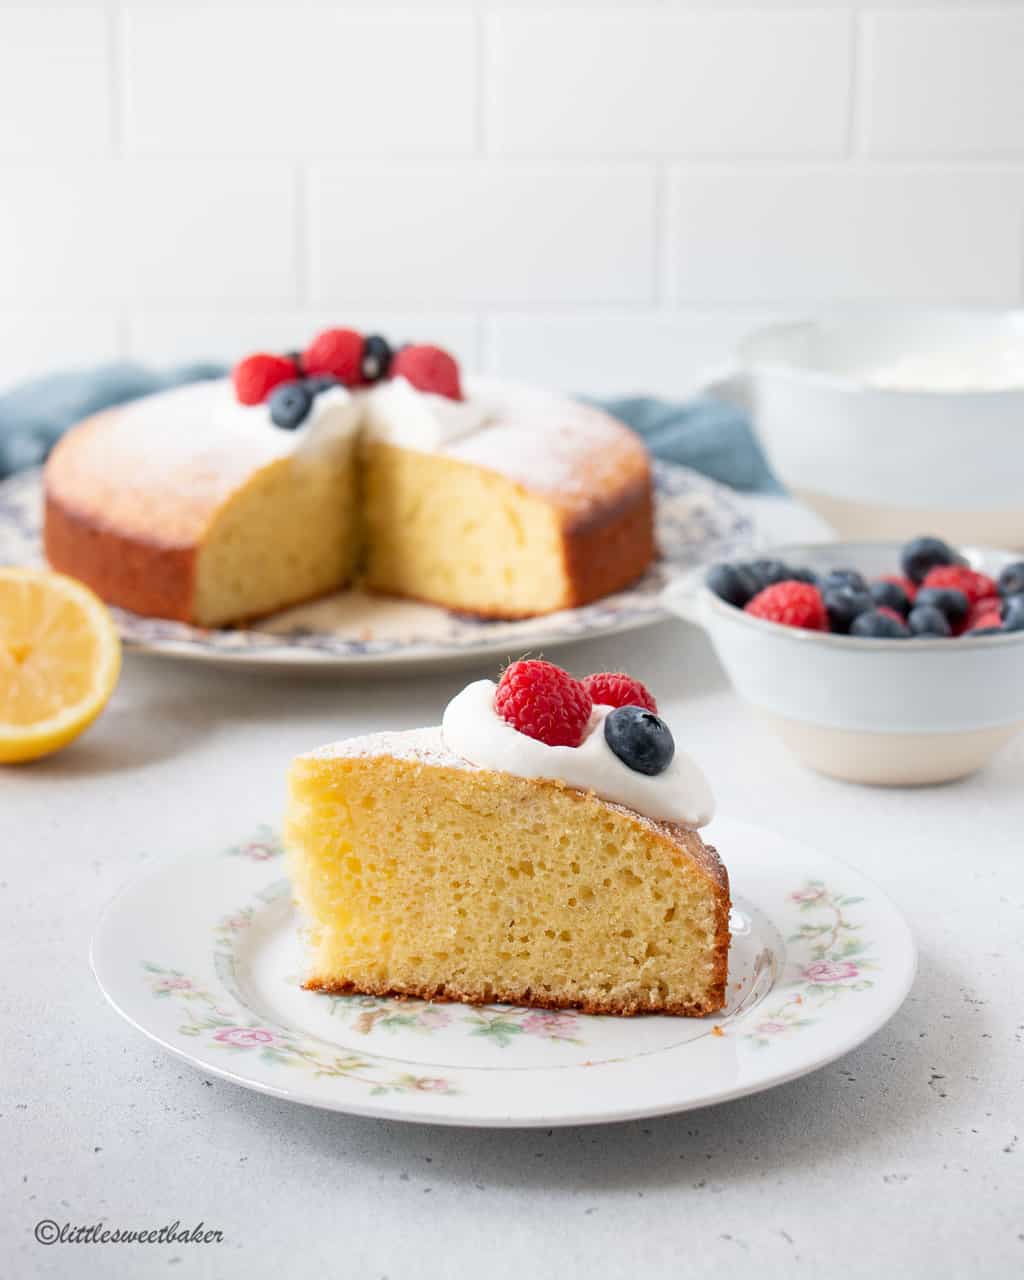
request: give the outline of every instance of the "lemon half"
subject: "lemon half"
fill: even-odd
[[[117,683],[121,665],[121,645],[110,611],[92,591],[66,576],[44,570],[0,567],[0,763],[28,761],[57,751],[82,733],[103,710]]]

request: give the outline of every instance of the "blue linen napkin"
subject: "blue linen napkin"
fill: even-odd
[[[176,385],[223,376],[224,367],[211,363],[191,364],[160,373],[132,363],[112,363],[90,370],[55,373],[23,383],[0,395],[0,479],[19,470],[40,464],[64,430],[91,413]],[[747,491],[779,491],[779,487],[758,445],[745,414],[737,408],[706,397],[681,403],[642,397],[594,401],[642,435],[654,456],[690,467],[735,488]]]
[[[634,397],[593,401],[639,433],[654,457],[684,465],[740,491],[782,493],[783,489],[772,471],[753,431],[748,415],[737,407],[706,395],[683,402],[670,401],[649,397]]]

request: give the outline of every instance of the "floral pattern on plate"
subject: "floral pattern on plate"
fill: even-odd
[[[508,1048],[521,1035],[531,1035],[552,1043],[581,1045],[579,1014],[571,1010],[548,1010],[500,1005],[468,1006],[368,996],[327,996],[332,1012],[343,1018],[360,1034],[368,1036],[378,1031],[412,1030],[422,1034],[428,1034],[462,1024],[469,1034],[488,1039],[498,1048]]]
[[[256,862],[268,861],[284,854],[284,846],[280,836],[267,824],[261,824],[250,838],[229,846],[225,851],[225,856],[241,857]]]
[[[654,463],[657,541],[662,555],[638,583],[592,604],[535,619],[507,622],[479,619],[412,602],[394,602],[347,592],[307,607],[288,610],[247,629],[208,630],[113,609],[124,644],[143,650],[185,657],[310,665],[358,665],[387,660],[417,662],[464,655],[520,652],[543,645],[646,625],[666,617],[660,598],[669,582],[697,565],[738,555],[753,539],[753,523],[740,509],[731,490],[688,469],[672,464]],[[36,564],[41,562],[41,471],[28,471],[0,483],[0,564]]]
[[[378,1062],[358,1055],[325,1053],[321,1047],[285,1028],[264,1026],[241,1017],[239,1010],[226,1007],[208,991],[181,972],[145,962],[143,966],[153,995],[157,999],[174,998],[180,1002],[184,1019],[177,1030],[183,1036],[204,1038],[214,1048],[234,1055],[255,1053],[265,1065],[311,1070],[318,1077],[341,1077],[367,1085],[372,1095],[415,1091],[439,1094],[451,1094],[457,1091],[445,1077],[415,1075],[408,1072],[391,1073]]]
[[[769,1046],[775,1038],[789,1035],[816,1022],[815,1011],[826,1003],[851,993],[869,990],[874,984],[868,973],[878,966],[866,953],[869,945],[861,933],[861,926],[848,917],[848,909],[865,901],[862,896],[836,894],[820,880],[808,880],[803,886],[787,896],[803,912],[819,917],[804,923],[786,941],[800,951],[794,956],[795,977],[784,988],[785,997],[774,1008],[765,1011],[746,1037],[762,1048]]]

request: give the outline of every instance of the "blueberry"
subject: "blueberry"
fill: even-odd
[[[903,573],[915,583],[920,583],[931,569],[941,565],[948,565],[956,563],[958,556],[943,540],[932,536],[921,536],[911,540],[902,547],[900,562]]]
[[[1009,596],[1004,602],[1002,613],[1003,621],[1002,629],[1007,632],[1024,630],[1024,593]]]
[[[711,567],[706,576],[706,583],[710,590],[725,601],[739,608],[743,608],[754,595],[761,589],[759,581],[751,568],[747,565],[722,563]]]
[[[907,619],[910,630],[913,635],[947,637],[952,634],[951,626],[944,612],[935,606],[929,604],[915,605]]]
[[[851,587],[861,591],[867,591],[867,584],[862,574],[855,569],[843,568],[835,568],[827,572],[821,581],[821,589],[823,593],[838,587]]]
[[[905,638],[910,634],[904,624],[896,619],[877,610],[870,610],[857,616],[850,627],[850,635],[874,638]]]
[[[896,583],[880,581],[871,584],[869,590],[871,598],[875,605],[888,607],[905,616],[910,612],[911,603],[904,589]]]
[[[269,406],[271,420],[278,427],[289,430],[293,430],[299,427],[309,413],[313,400],[313,395],[301,381],[296,380],[279,384],[270,395]]]
[[[318,394],[333,387],[340,385],[339,379],[333,375],[327,374],[321,374],[302,378],[302,384],[314,397]]]
[[[964,593],[954,588],[922,588],[917,593],[914,606],[930,606],[940,609],[953,627],[957,627],[966,619],[969,607],[968,599]]]
[[[998,586],[1000,594],[1005,597],[1009,597],[1024,594],[1024,560],[1006,566],[1001,572],[998,579]]]
[[[361,373],[365,382],[372,383],[386,377],[392,358],[392,350],[387,341],[381,335],[370,335],[365,338],[361,366]]]
[[[804,567],[789,567],[789,580],[797,581],[811,585],[818,585],[818,576],[812,569]]]
[[[648,775],[656,775],[666,771],[674,756],[674,740],[668,727],[662,719],[645,708],[637,706],[625,706],[612,711],[606,718],[604,724],[605,739],[612,752],[632,770]]]
[[[988,626],[974,628],[964,634],[968,636],[985,636],[1002,634],[1005,628],[999,627]]]
[[[854,586],[845,585],[832,588],[824,592],[823,597],[829,620],[831,631],[841,633],[848,633],[854,620],[860,615],[873,609],[874,605],[869,593]]]
[[[788,567],[781,561],[777,559],[762,559],[754,561],[749,567],[757,578],[761,589],[777,583],[791,579],[791,573]]]

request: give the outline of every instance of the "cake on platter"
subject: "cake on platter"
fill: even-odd
[[[449,703],[439,727],[370,735],[323,747],[295,760],[290,770],[286,844],[295,897],[307,923],[308,989],[478,1003],[500,1002],[619,1015],[650,1013],[698,1016],[721,1010],[725,1002],[729,939],[729,885],[725,866],[697,830],[712,818],[713,800],[701,770],[675,744],[647,689],[622,673],[602,673],[580,681],[546,661],[520,661],[507,668],[497,686],[487,679],[471,683]]]
[[[636,434],[596,408],[536,388],[485,378],[463,379],[452,356],[427,344],[392,349],[381,337],[334,328],[318,335],[304,352],[283,356],[260,353],[238,363],[232,377],[176,388],[98,414],[69,431],[45,466],[44,550],[52,566],[83,581],[110,603],[140,613],[214,628],[244,622],[338,590],[358,578],[371,591],[409,597],[484,617],[520,619],[587,604],[640,578],[654,556],[652,485],[649,457]]]

